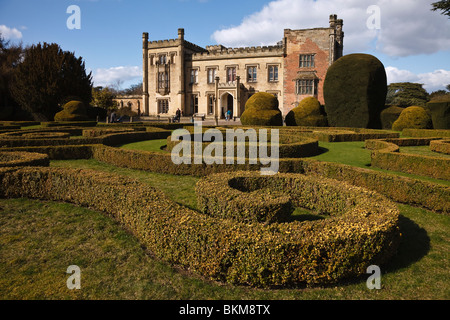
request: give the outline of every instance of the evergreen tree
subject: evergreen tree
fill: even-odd
[[[437,11],[438,10],[442,11],[441,13],[445,15],[450,16],[450,0],[443,0],[436,2],[432,3],[433,11]]]
[[[64,51],[56,44],[37,44],[26,49],[23,61],[17,68],[14,73],[14,77],[11,90],[16,101],[25,109],[31,112],[37,121],[53,120],[55,114],[61,110],[60,106],[67,101],[68,97],[78,97],[80,101],[84,102],[88,104],[92,97],[91,89],[92,87],[92,73],[86,74],[85,65],[81,57],[76,58],[74,53]]]
[[[117,109],[117,105],[116,101],[114,101],[115,96],[116,96],[113,90],[107,87],[103,88],[101,87],[96,87],[92,89],[92,99],[91,103],[93,106],[101,108],[110,111]]]
[[[400,107],[419,106],[425,106],[429,100],[429,96],[426,90],[422,88],[422,84],[416,83],[404,82],[406,83],[393,83],[388,86],[388,91],[386,99],[386,105],[395,105]]]

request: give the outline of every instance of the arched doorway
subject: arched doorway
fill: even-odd
[[[225,118],[225,116],[228,110],[232,111],[231,112],[231,117],[235,116],[234,115],[234,96],[227,92],[221,96],[221,107],[219,111],[220,113],[220,118]]]

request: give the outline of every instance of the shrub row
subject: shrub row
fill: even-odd
[[[60,126],[67,127],[67,126],[74,127],[94,127],[98,124],[97,123],[96,121],[55,121],[51,122],[41,122],[41,126],[44,127],[62,127]]]
[[[296,142],[284,143],[284,136],[281,136],[278,143],[279,155],[280,158],[297,158],[313,156],[319,154],[320,151],[317,139],[301,137],[296,139]],[[259,154],[259,150],[260,144],[258,144],[258,140],[254,141],[239,142],[235,140],[233,143],[234,156],[238,154],[239,148],[243,148],[245,152],[245,157],[248,159],[251,148],[255,149],[257,154]],[[223,142],[206,142],[202,143],[202,151],[209,147],[221,150],[222,155],[227,155],[227,147],[226,136],[223,136]],[[182,142],[173,140],[170,135],[167,139],[167,151],[172,151],[175,146]],[[194,144],[195,135],[193,134],[189,136],[191,143],[191,154],[194,154],[195,145]],[[271,138],[268,134],[267,147],[268,156],[270,156],[271,144]],[[202,141],[204,137],[199,137],[198,141]]]
[[[0,134],[0,140],[7,139],[66,139],[70,138],[70,133],[64,132],[57,132],[35,131],[26,131],[20,132],[14,131],[16,132],[12,132],[4,133]]]
[[[399,153],[398,146],[425,145],[429,145],[432,139],[423,138],[421,139],[393,139],[375,142],[371,141],[366,141],[366,147],[370,149],[374,150],[371,155],[371,166],[378,168],[426,176],[438,179],[450,180],[450,159],[439,157],[426,156],[403,153]]]
[[[47,154],[26,152],[16,151],[0,151],[0,167],[28,166],[49,166],[49,157]]]
[[[194,211],[176,204],[159,191],[147,185],[128,178],[90,170],[51,168],[0,168],[1,196],[10,198],[23,197],[69,202],[104,212],[111,215],[133,233],[141,243],[157,257],[173,264],[181,265],[207,277],[236,284],[244,284],[261,287],[305,283],[309,285],[318,285],[334,283],[343,279],[356,277],[366,272],[366,268],[371,264],[381,265],[393,255],[399,240],[398,224],[398,211],[393,204],[381,196],[362,189],[342,185],[342,189],[352,189],[370,204],[370,212],[362,205],[330,219],[302,223],[298,222],[266,225],[262,224],[246,224],[227,219],[214,218]]]
[[[450,140],[446,139],[448,140],[437,140],[431,141],[430,145],[430,149],[433,151],[446,154],[450,154]]]
[[[450,130],[444,130],[418,129],[403,129],[402,134],[403,136],[410,137],[439,137],[443,138],[446,137],[450,137]]]

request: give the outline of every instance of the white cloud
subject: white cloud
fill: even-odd
[[[118,66],[120,67],[102,68],[98,68],[93,74],[93,79],[95,86],[109,86],[115,84],[119,81],[122,83],[132,80],[138,79],[142,77],[143,73],[141,69],[137,66]]]
[[[431,11],[430,1],[416,0],[276,0],[271,2],[258,12],[244,18],[240,25],[215,31],[212,37],[216,42],[228,46],[270,45],[282,40],[284,28],[297,29],[328,26],[328,18],[330,14],[336,14],[344,20],[344,48],[345,54],[364,51],[368,49],[375,44],[378,50],[390,56],[405,56],[425,53],[427,54],[450,49],[450,19],[440,13]],[[367,27],[367,21],[372,15],[366,11],[372,4],[380,7],[381,26],[379,30],[372,30]]]
[[[16,39],[20,39],[22,38],[22,34],[18,29],[14,28],[10,28],[5,25],[0,25],[0,33],[2,37],[6,40]]]
[[[390,66],[386,67],[386,71],[388,83],[405,82],[409,82],[422,83],[424,88],[430,93],[434,91],[441,90],[445,89],[446,85],[450,84],[450,70],[445,70],[441,69],[426,73],[415,74],[410,71],[406,70],[401,70],[395,67]]]

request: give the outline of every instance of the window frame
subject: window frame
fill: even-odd
[[[247,82],[249,83],[253,83],[257,82],[257,71],[258,67],[256,66],[248,66],[247,69]]]
[[[278,82],[279,80],[279,65],[268,65],[268,82]],[[272,72],[272,76],[271,78],[271,74]],[[276,73],[275,71],[276,69]],[[276,78],[275,76],[276,74]]]
[[[158,114],[168,114],[170,108],[169,99],[159,99],[157,100],[158,108]]]
[[[299,57],[299,68],[315,68],[315,54],[300,54]]]

